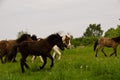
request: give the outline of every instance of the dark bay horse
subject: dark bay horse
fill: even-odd
[[[65,48],[70,49],[71,47],[71,40],[70,42],[71,38],[71,35],[69,34],[63,34],[65,35],[60,35],[62,38],[63,43],[65,44]],[[53,51],[53,55],[52,55],[54,59],[57,53],[58,55],[58,60],[62,59],[61,58],[61,53],[59,48],[56,44],[55,47],[54,45],[52,49]],[[36,56],[33,56],[31,60],[32,62],[33,63],[36,58]],[[41,61],[43,62],[43,60],[41,56],[39,56]],[[38,40],[41,40],[43,38],[38,38]]]
[[[14,40],[4,40],[0,41],[0,58],[2,63],[7,62],[7,58],[9,55],[9,54],[13,47],[14,46],[24,41],[32,41],[32,39],[33,38],[34,40],[34,36],[32,37],[31,36],[30,34],[25,34],[21,35],[18,39]],[[4,59],[2,59],[5,55],[5,61],[2,60]],[[14,56],[13,62],[14,61],[16,61]],[[16,55],[15,54],[15,56],[16,56]]]
[[[51,59],[51,63],[50,67],[53,67],[54,63],[53,62],[53,58],[50,53],[50,52],[52,49],[54,45],[56,45],[62,50],[64,50],[64,45],[62,41],[62,37],[58,34],[53,34],[51,35],[46,38],[39,41],[25,41],[15,46],[14,47],[12,51],[13,54],[17,53],[17,48],[21,54],[22,57],[20,61],[21,67],[23,74],[25,72],[24,67],[29,68],[28,64],[26,63],[26,59],[29,55],[33,55],[40,56],[41,55],[44,61],[43,65],[39,68],[41,69],[44,68],[45,64],[46,66],[47,61],[47,57]]]
[[[113,48],[114,52],[110,54],[111,57],[114,53],[116,57],[117,55],[117,46],[119,45],[120,41],[120,36],[117,37],[111,38],[105,38],[103,37],[97,40],[94,45],[94,51],[96,51],[95,57],[96,55],[96,58],[99,50],[100,48],[101,50],[104,54],[106,56],[107,56],[105,52],[104,51],[104,47],[109,47]],[[98,47],[97,48],[97,46],[98,46]]]

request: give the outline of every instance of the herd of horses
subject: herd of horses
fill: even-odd
[[[50,58],[51,62],[50,68],[51,67],[53,67],[54,63],[54,59],[53,59],[57,52],[59,56],[58,60],[59,59],[61,58],[61,53],[59,49],[64,50],[64,48],[70,48],[71,44],[70,42],[71,36],[69,34],[63,35],[61,36],[60,34],[56,33],[57,34],[52,34],[47,37],[43,39],[41,38],[37,38],[37,36],[35,35],[26,34],[20,35],[22,36],[15,40],[1,40],[0,43],[0,58],[2,63],[10,62],[13,61],[11,62],[16,62],[16,56],[18,52],[20,52],[22,57],[21,56],[20,63],[23,74],[25,72],[24,67],[29,68],[28,64],[26,63],[26,59],[29,55],[33,55],[32,62],[35,58],[35,56],[41,56],[42,61],[43,59],[43,64],[40,68],[40,69],[44,68],[45,64],[46,66],[47,61],[47,57]],[[51,53],[50,53],[53,48],[54,52],[53,56],[52,57]]]
[[[62,59],[61,58],[61,54],[60,49],[63,50],[65,49],[63,48],[69,48],[67,49],[71,48],[71,36],[69,34],[63,35],[61,36],[60,34],[56,33],[54,34],[52,34],[47,37],[43,39],[44,38],[37,38],[37,36],[35,35],[25,34],[21,35],[18,39],[14,40],[1,40],[0,43],[0,58],[2,63],[11,62],[16,62],[16,56],[19,51],[21,53],[21,57],[20,62],[22,73],[26,72],[25,71],[24,67],[25,68],[29,68],[28,64],[26,62],[26,58],[30,55],[34,56],[31,59],[33,63],[35,59],[38,55],[43,63],[41,67],[39,68],[42,69],[43,69],[47,62],[47,56],[51,61],[50,67],[53,67],[54,63],[54,60],[56,53],[59,55],[58,60]],[[94,51],[96,52],[95,57],[97,57],[98,52],[101,48],[101,50],[105,56],[107,56],[105,52],[104,51],[104,47],[112,47],[114,51],[114,52],[109,55],[111,56],[115,54],[116,57],[117,55],[117,47],[120,42],[120,36],[112,38],[106,38],[104,37],[100,38],[97,40],[96,41],[94,45]],[[51,50],[54,50],[53,55],[50,54]]]

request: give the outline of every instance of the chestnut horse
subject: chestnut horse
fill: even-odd
[[[103,37],[97,40],[94,45],[94,51],[96,51],[95,57],[96,55],[96,58],[99,50],[100,48],[101,50],[105,56],[107,56],[105,52],[104,51],[104,47],[109,47],[113,48],[114,52],[110,54],[111,57],[114,53],[116,57],[117,55],[117,46],[119,45],[120,41],[120,36],[112,38],[105,38]],[[97,48],[97,46],[98,46],[98,47]]]
[[[69,34],[65,34],[67,35],[62,35],[62,40],[65,45],[65,46],[67,49],[71,48],[71,40],[70,42],[71,38],[71,35]],[[53,55],[52,55],[54,59],[57,53],[59,56],[58,55],[58,60],[62,59],[61,58],[61,53],[58,46],[56,45],[52,48],[53,50]],[[31,60],[32,62],[33,63],[36,58],[36,56],[33,56]],[[43,60],[41,56],[39,56],[41,61],[43,62]],[[41,38],[37,39],[39,40],[43,39]]]
[[[33,55],[40,56],[41,55],[44,61],[43,65],[39,68],[41,69],[44,68],[45,64],[46,66],[47,61],[47,57],[51,59],[51,63],[50,67],[53,67],[54,63],[52,62],[54,61],[52,56],[51,56],[50,52],[52,49],[54,45],[56,45],[62,50],[64,50],[64,45],[62,41],[62,37],[58,34],[53,34],[51,35],[46,38],[39,41],[25,41],[15,46],[14,47],[11,52],[13,54],[17,53],[17,50],[20,52],[22,57],[20,61],[21,67],[23,74],[25,72],[24,67],[29,68],[28,64],[26,63],[26,59],[29,55]]]
[[[32,41],[32,38],[35,39],[34,36],[30,37],[32,36],[28,34],[25,34],[21,35],[18,39],[14,40],[4,40],[0,41],[0,58],[2,63],[7,62],[7,58],[9,57],[10,53],[11,49],[12,51],[13,46],[14,46],[24,41]],[[16,55],[14,55],[14,56],[13,62],[17,60],[15,60]],[[2,59],[5,55],[5,61],[2,60],[4,59]]]

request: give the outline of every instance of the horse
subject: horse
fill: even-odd
[[[62,40],[65,45],[66,48],[69,49],[71,48],[71,40],[70,42],[71,38],[71,35],[69,34],[64,34],[66,35],[62,35]],[[61,58],[61,53],[59,48],[56,44],[54,47],[53,45],[52,51],[53,49],[53,53],[52,57],[55,58],[56,54],[60,55],[58,56],[58,60],[62,59]],[[36,58],[37,57],[33,55],[31,60],[32,62],[33,63]],[[39,56],[40,59],[43,63],[43,60],[41,56]],[[43,39],[41,38],[37,39],[39,40]]]
[[[0,42],[0,55],[1,63],[4,63],[3,58],[7,53],[6,46],[7,48],[7,44],[5,44],[9,42],[7,40],[3,40],[1,41]]]
[[[105,52],[104,51],[104,47],[108,47],[113,48],[114,51],[109,55],[111,56],[115,54],[116,57],[117,55],[117,46],[119,45],[120,41],[120,36],[112,38],[106,38],[104,37],[100,38],[97,40],[96,41],[94,45],[94,51],[96,51],[95,57],[97,57],[97,55],[100,48],[103,53],[105,57],[106,56],[107,56]],[[97,48],[97,46],[98,46],[98,47]]]
[[[14,46],[24,41],[32,41],[32,38],[30,34],[22,34],[18,39],[14,40],[4,40],[0,41],[0,58],[2,63],[8,62],[7,61],[7,60],[10,54],[10,52]],[[15,60],[16,55],[15,53],[14,57],[13,62],[16,62],[16,58]],[[2,58],[4,57],[5,56],[4,62]],[[34,37],[34,36],[33,35],[33,37]]]
[[[43,65],[39,68],[42,69],[43,69],[47,62],[47,57],[50,58],[51,62],[50,68],[51,67],[52,68],[54,64],[53,62],[54,60],[50,53],[50,52],[52,49],[54,45],[56,45],[62,50],[64,50],[64,45],[62,41],[62,38],[59,34],[55,33],[57,34],[52,34],[50,35],[46,38],[39,41],[25,41],[15,46],[14,47],[11,52],[12,52],[12,54],[18,53],[16,52],[19,51],[20,52],[22,57],[21,56],[20,63],[22,71],[23,74],[25,71],[24,67],[29,68],[28,64],[26,63],[26,59],[29,55],[33,55],[40,56],[41,55],[44,61]]]
[[[70,39],[71,41],[71,36],[68,34],[64,35],[62,35],[62,40],[65,45],[66,48],[69,49],[71,48],[71,43]],[[55,58],[56,54],[60,55],[58,56],[58,60],[62,59],[61,58],[61,53],[58,46],[56,44],[53,48],[53,58]]]

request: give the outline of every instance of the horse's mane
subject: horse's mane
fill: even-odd
[[[60,35],[57,33],[53,34],[52,34],[47,37],[48,42],[49,41],[51,41],[55,38],[60,38]],[[61,37],[61,39],[62,39],[62,38]]]
[[[112,38],[110,38],[116,42],[120,42],[120,36]]]
[[[29,34],[22,34],[16,41],[19,43],[25,40],[29,37],[31,37],[31,35]]]
[[[31,36],[32,40],[36,40],[37,41],[38,40],[36,35],[32,35],[32,38]]]

